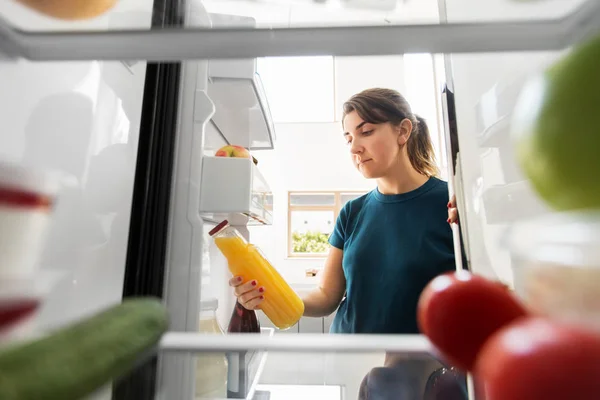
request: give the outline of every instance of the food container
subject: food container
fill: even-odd
[[[18,278],[29,277],[35,273],[38,258],[44,243],[44,239],[55,201],[58,188],[58,181],[54,175],[26,168],[21,166],[0,161],[0,278]]]
[[[196,400],[201,399],[227,398],[228,364],[226,354],[217,352],[208,352],[196,354],[196,379],[195,383],[196,390],[195,394]],[[218,306],[218,300],[215,298],[209,298],[201,302],[201,308],[199,326],[199,332],[204,334],[215,335],[225,335],[217,319],[216,313]]]
[[[564,321],[592,328],[600,332],[600,210],[552,214],[514,226],[508,236],[508,243],[512,256],[516,292],[534,313],[545,315]]]
[[[0,347],[14,341],[30,339],[41,333],[37,329],[37,318],[40,310],[46,298],[53,289],[65,276],[64,272],[52,271],[39,271],[35,276],[19,278],[15,277],[11,278],[0,278]]]

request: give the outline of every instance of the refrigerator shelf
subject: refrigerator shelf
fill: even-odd
[[[272,225],[273,217],[268,203],[272,193],[266,181],[252,160],[243,158],[218,157],[204,156],[202,160],[202,168],[200,202],[200,215],[203,220],[213,223],[218,223],[227,219],[231,225]]]
[[[0,14],[0,58],[16,59],[21,58],[38,61],[117,60],[175,61],[179,60],[249,58],[269,56],[333,55],[339,56],[362,55],[382,55],[418,52],[441,53],[457,53],[556,50],[564,49],[590,35],[597,32],[600,19],[600,1],[588,0],[565,17],[523,21],[454,22],[446,24],[435,23],[402,25],[346,26],[276,28],[200,28],[194,27],[150,29],[136,26],[106,30],[104,25],[91,30],[81,23],[61,24],[54,30],[27,30],[10,21],[5,13]],[[539,2],[540,11],[544,8],[544,2]]]
[[[355,353],[369,353],[379,351],[398,353],[417,356],[427,356],[436,355],[437,351],[424,335],[400,335],[396,336],[382,335],[334,335],[312,334],[284,335],[210,335],[182,332],[169,332],[164,335],[159,346],[160,352],[177,353],[220,352],[233,351],[245,351],[249,350],[281,352],[315,352],[342,353],[346,352]]]

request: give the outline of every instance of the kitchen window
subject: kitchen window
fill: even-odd
[[[334,227],[341,208],[349,201],[359,197],[367,192],[361,191],[321,191],[317,192],[295,191],[288,193],[288,257],[293,258],[325,258],[328,252],[329,245],[328,241]]]

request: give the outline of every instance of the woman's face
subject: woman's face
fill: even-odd
[[[353,163],[365,178],[379,178],[388,175],[391,170],[398,165],[401,146],[405,144],[411,131],[409,130],[407,135],[403,123],[398,127],[394,127],[390,123],[374,124],[368,123],[361,119],[357,112],[353,111],[345,116],[343,123],[345,140],[350,151]]]

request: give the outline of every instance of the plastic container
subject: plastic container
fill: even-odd
[[[509,233],[508,239],[514,271],[515,291],[533,312],[591,328],[600,331],[600,210],[583,212],[557,213],[514,226]]]
[[[227,398],[227,389],[228,367],[227,358],[225,353],[202,353],[196,357],[196,399],[200,399]],[[218,300],[214,298],[201,302],[201,309],[199,327],[199,333],[223,335],[223,330],[218,322],[216,315],[216,311],[218,307]]]
[[[300,298],[270,263],[258,248],[246,241],[235,228],[231,227],[226,219],[209,232],[218,248],[227,259],[230,272],[235,276],[242,276],[245,283],[252,280],[257,280],[265,289],[264,300],[261,304],[261,309],[265,314],[278,329],[287,329],[296,324],[304,312],[304,304]]]
[[[36,271],[37,260],[43,246],[46,232],[51,216],[58,187],[58,183],[55,176],[4,162],[0,161],[0,277],[22,278],[32,276]]]

